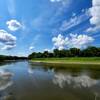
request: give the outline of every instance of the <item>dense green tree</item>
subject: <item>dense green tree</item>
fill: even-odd
[[[49,52],[48,51],[44,51],[42,56],[44,57],[42,58],[48,58],[49,56]]]
[[[43,53],[37,52],[39,53],[34,52],[30,55],[29,56],[30,60],[32,58],[46,58],[57,57],[55,58],[60,57],[100,57],[100,48],[95,47],[91,46],[92,47],[89,47],[85,49],[81,50],[77,48],[71,48],[68,50],[63,49],[63,50],[54,49],[53,52],[53,53],[46,51],[44,51]]]
[[[96,56],[99,57],[100,57],[100,48],[97,48],[97,51]]]
[[[100,56],[99,54],[100,54],[99,48],[93,47],[89,47],[81,51],[81,56],[88,57],[93,57]]]
[[[78,57],[80,54],[80,49],[76,48],[71,48],[70,50],[72,58],[73,57]]]
[[[9,60],[23,60],[27,59],[27,57],[23,57],[13,56],[8,56],[0,55],[0,61]]]
[[[54,49],[53,51],[54,55],[54,57],[59,57],[59,50],[58,49]]]
[[[66,57],[66,50],[62,49],[64,50],[59,50],[59,57]]]

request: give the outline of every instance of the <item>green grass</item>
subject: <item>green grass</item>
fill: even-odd
[[[38,58],[32,59],[33,62],[37,62],[50,63],[81,63],[79,64],[83,63],[82,64],[86,63],[89,64],[87,63],[91,64],[94,63],[94,64],[98,63],[96,64],[100,64],[100,57],[70,57],[66,58]]]

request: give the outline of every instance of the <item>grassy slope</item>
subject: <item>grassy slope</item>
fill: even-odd
[[[51,63],[65,63],[63,64],[69,63],[74,64],[72,63],[79,64],[77,63],[82,64],[100,64],[100,57],[73,57],[69,58],[42,58],[32,59],[33,62],[38,62]]]

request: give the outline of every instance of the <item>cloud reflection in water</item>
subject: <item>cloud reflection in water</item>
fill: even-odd
[[[4,90],[13,84],[13,80],[12,82],[11,77],[14,75],[10,72],[6,72],[8,71],[2,70],[0,68],[0,91]]]
[[[59,85],[60,88],[63,88],[64,87],[66,83],[73,86],[73,87],[77,87],[82,88],[80,87],[88,88],[93,86],[97,84],[98,84],[99,81],[91,78],[90,77],[86,75],[82,75],[75,77],[72,76],[67,74],[58,73],[54,75],[53,83]]]

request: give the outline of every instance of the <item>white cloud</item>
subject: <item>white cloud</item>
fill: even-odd
[[[47,48],[42,51],[45,51],[52,52],[52,49],[47,49]]]
[[[64,0],[49,0],[52,2],[59,2]]]
[[[63,8],[65,6],[67,6],[73,1],[71,0],[50,0],[50,2],[54,3],[58,3],[62,4]],[[61,8],[62,10],[62,7]]]
[[[91,16],[90,20],[90,24],[94,26],[92,27],[90,27],[85,31],[89,32],[93,32],[100,31],[100,0],[92,0],[92,6],[89,10]]]
[[[16,37],[8,33],[4,30],[0,30],[0,41],[3,42],[7,43],[10,42],[15,42],[16,41]]]
[[[64,36],[63,37],[60,33],[57,37],[53,37],[52,41],[54,42],[54,46],[58,48],[59,50],[64,49],[65,45],[65,41]]]
[[[34,46],[30,46],[29,49],[29,50],[33,50],[34,48]]]
[[[74,34],[70,34],[69,37],[65,37],[60,34],[56,37],[53,37],[52,40],[54,44],[54,47],[52,48],[58,48],[60,50],[68,48],[73,48],[73,47],[82,49],[85,48],[91,44],[94,40],[93,38],[87,35],[80,35]]]
[[[83,14],[77,16],[75,15],[71,18],[68,20],[63,21],[60,27],[60,31],[65,31],[80,24],[85,21],[89,18],[89,14],[87,10],[86,9],[85,13],[81,13]]]
[[[0,43],[4,44],[2,45],[4,46],[0,49],[4,49],[2,50],[7,49],[11,49],[15,47],[16,45],[16,37],[10,34],[4,30],[0,30]]]
[[[6,23],[8,26],[9,30],[14,31],[15,31],[21,28],[22,27],[21,23],[16,20],[12,19],[12,20],[6,22]]]
[[[9,50],[14,48],[15,47],[17,46],[15,45],[4,45],[6,46],[2,47],[2,50]]]

